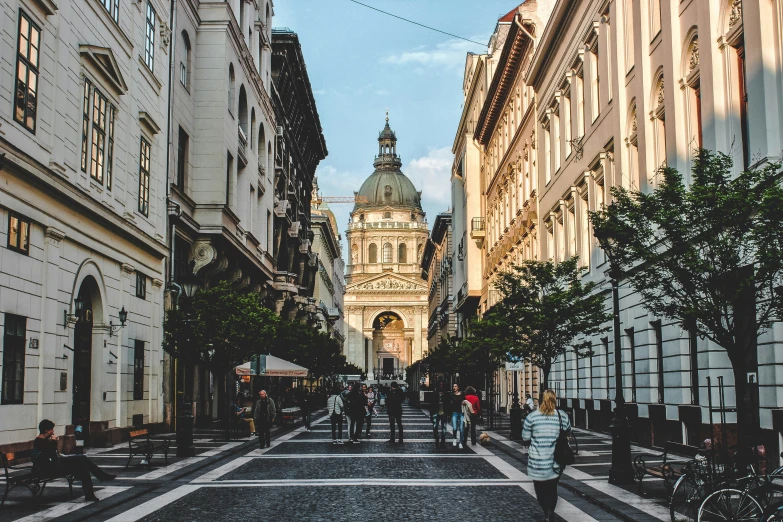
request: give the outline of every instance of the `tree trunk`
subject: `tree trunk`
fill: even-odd
[[[543,379],[543,385],[539,389],[539,404],[543,396],[543,392],[549,388],[549,374],[551,370],[551,365],[544,365],[541,369],[543,373],[544,378]]]
[[[739,356],[730,358],[732,363],[732,367],[735,385],[735,397],[737,412],[737,442],[740,449],[745,447],[747,435],[753,431],[753,410],[751,392],[751,388],[747,383],[747,370],[744,355],[740,354]],[[723,441],[724,447],[728,448],[727,441]]]

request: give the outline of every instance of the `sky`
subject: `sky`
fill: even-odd
[[[403,162],[402,170],[422,193],[422,205],[431,228],[437,214],[450,208],[450,173],[453,157],[451,150],[462,109],[462,85],[466,52],[484,53],[498,18],[514,8],[522,0],[385,0],[361,0],[366,4],[483,44],[479,45],[442,34],[393,18],[348,0],[275,0],[273,27],[287,27],[298,33],[329,155],[317,168],[318,185],[322,196],[352,196],[373,171],[373,160],[377,152],[377,138],[384,125],[385,112],[388,107],[390,124],[398,137],[397,150]],[[345,257],[345,230],[352,204],[331,204],[343,238],[343,253]]]

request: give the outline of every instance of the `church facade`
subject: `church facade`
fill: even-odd
[[[375,171],[364,181],[357,195],[346,234],[350,252],[350,261],[347,267],[345,303],[345,320],[346,336],[344,352],[348,361],[364,369],[370,379],[404,379],[405,368],[425,355],[427,350],[427,286],[420,273],[419,263],[428,237],[427,223],[421,205],[421,195],[401,170],[401,160],[396,151],[397,140],[395,134],[390,128],[387,115],[386,125],[378,137],[379,151],[374,163]]]

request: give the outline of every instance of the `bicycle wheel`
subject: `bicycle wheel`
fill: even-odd
[[[570,434],[568,436],[568,443],[574,454],[574,455],[578,455],[578,445],[577,440],[572,430]]]
[[[761,518],[761,522],[783,522],[783,501],[775,504],[770,505],[764,512]]]
[[[725,488],[713,492],[706,497],[699,508],[697,522],[717,522],[721,521],[740,522],[757,522],[763,513],[760,503],[748,493],[737,489]]]
[[[698,510],[706,494],[704,483],[691,475],[683,475],[677,481],[674,486],[670,499],[670,516],[672,522],[694,522],[697,520]]]
[[[775,505],[783,503],[783,485],[780,483],[766,482],[766,481],[750,490],[750,494],[757,500],[764,510],[771,505]]]

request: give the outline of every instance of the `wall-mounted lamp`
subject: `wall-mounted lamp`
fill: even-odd
[[[84,300],[80,296],[76,296],[78,297],[74,300],[75,314],[68,314],[68,310],[64,310],[64,322],[63,326],[67,328],[70,323],[74,323],[78,322],[81,318],[83,313],[84,305]]]
[[[110,320],[109,329],[109,334],[111,338],[115,333],[119,332],[120,329],[124,327],[127,320],[127,312],[123,306],[118,315],[119,316],[120,324],[115,326]]]

